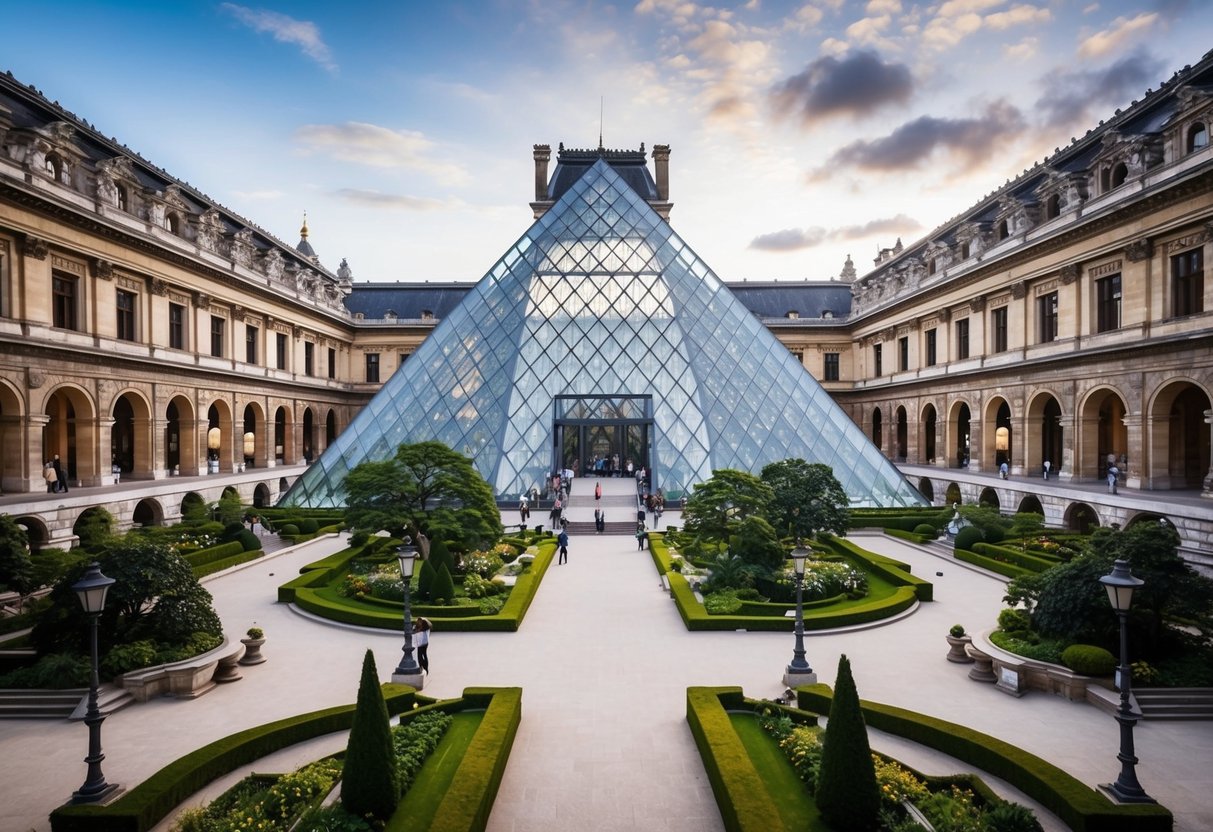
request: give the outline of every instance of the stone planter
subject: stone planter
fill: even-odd
[[[241,639],[242,644],[244,644],[246,649],[243,657],[240,659],[239,664],[248,666],[263,663],[267,659],[261,654],[260,650],[266,639],[263,637],[258,639],[248,638]]]
[[[972,641],[971,637],[967,635],[956,637],[949,634],[945,636],[950,647],[946,658],[949,661],[957,663],[971,663],[975,660],[966,652],[966,648]]]

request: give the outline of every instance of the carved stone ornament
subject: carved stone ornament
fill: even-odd
[[[1063,285],[1069,285],[1077,280],[1079,270],[1077,264],[1067,264],[1061,268],[1060,273],[1061,281]]]
[[[31,389],[37,389],[42,387],[46,381],[46,377],[43,371],[31,369],[28,372],[28,387]]]
[[[1021,299],[1025,297],[1027,292],[1026,282],[1021,280],[1012,284],[1011,289],[1012,298],[1017,299]]]
[[[971,300],[969,304],[970,310],[975,313],[983,311],[986,306],[986,301],[985,297],[976,297]]]
[[[228,246],[228,256],[239,265],[247,267],[251,265],[254,253],[253,234],[252,229],[245,228],[233,234]]]
[[[110,261],[102,259],[95,259],[93,262],[93,268],[94,276],[100,279],[109,281],[113,279],[113,265]]]
[[[198,218],[196,239],[200,247],[213,253],[219,252],[223,231],[222,222],[218,210],[214,208],[209,208]]]
[[[1153,254],[1153,244],[1151,240],[1147,238],[1142,238],[1130,242],[1124,249],[1126,258],[1131,262],[1139,262],[1150,258]]]
[[[198,293],[196,297],[196,304],[199,309],[207,309],[210,307],[212,299],[209,294],[202,293]]]
[[[26,235],[23,240],[22,251],[25,256],[38,260],[45,260],[49,253],[49,245],[46,240],[30,235]]]
[[[270,249],[264,256],[262,260],[262,268],[267,277],[277,280],[281,279],[283,274],[284,266],[281,255],[277,249]]]
[[[151,282],[151,290],[154,295],[161,296],[166,296],[169,292],[169,284],[165,280],[158,278],[153,278]]]

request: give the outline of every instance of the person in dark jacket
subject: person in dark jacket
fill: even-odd
[[[66,472],[61,463],[59,455],[54,455],[52,464],[56,475],[59,492],[67,493],[69,489]]]

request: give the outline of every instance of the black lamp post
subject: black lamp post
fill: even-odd
[[[806,561],[811,553],[798,539],[797,544],[791,553],[796,577],[796,614],[794,630],[795,636],[795,644],[792,661],[786,668],[785,680],[788,687],[796,687],[792,682],[801,683],[807,682],[811,683],[816,680],[812,669],[805,657],[804,640],[803,608],[802,603],[803,583]]]
[[[1117,670],[1117,686],[1120,690],[1120,704],[1115,717],[1120,727],[1120,749],[1118,755],[1122,767],[1116,783],[1102,785],[1121,802],[1132,803],[1155,803],[1156,801],[1145,793],[1136,776],[1135,766],[1138,761],[1134,751],[1133,729],[1138,719],[1130,707],[1131,671],[1128,660],[1128,625],[1127,620],[1134,590],[1143,585],[1144,581],[1133,576],[1128,561],[1117,558],[1111,573],[1098,579],[1107,591],[1110,602],[1119,619],[1120,641],[1120,664]]]
[[[403,540],[403,544],[397,548],[397,555],[403,580],[404,594],[404,637],[403,656],[393,675],[399,676],[420,676],[420,668],[413,656],[413,646],[411,632],[410,586],[417,555],[417,548],[411,545],[411,539],[406,536]]]
[[[89,730],[89,751],[85,761],[88,765],[87,781],[72,795],[72,804],[94,803],[103,801],[119,789],[118,784],[107,784],[101,768],[101,762],[105,759],[101,747],[100,730],[104,717],[98,706],[99,669],[98,650],[98,632],[100,615],[104,609],[108,590],[116,581],[103,575],[97,562],[89,566],[83,577],[72,586],[90,620],[91,642],[91,674],[88,704],[84,721]]]

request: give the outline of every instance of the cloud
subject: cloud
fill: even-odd
[[[1049,9],[1028,5],[1017,5],[1006,11],[994,13],[985,17],[984,25],[995,30],[1004,30],[1015,26],[1050,22],[1052,15]]]
[[[1052,13],[1049,9],[1025,3],[1017,4],[1006,10],[983,14],[989,9],[1003,4],[1006,0],[949,0],[939,7],[935,15],[925,26],[922,37],[923,45],[940,50],[950,49],[969,36],[984,28],[1001,31],[1015,26],[1046,23],[1052,20]]]
[[[865,8],[865,13],[873,16],[897,14],[901,13],[902,9],[901,0],[869,0]]]
[[[904,214],[899,214],[893,217],[876,219],[864,224],[828,229],[816,226],[805,229],[785,229],[758,236],[751,241],[749,248],[758,250],[779,252],[800,250],[814,247],[827,242],[851,241],[867,238],[877,234],[906,233],[918,230],[922,227],[919,222]]]
[[[413,211],[423,211],[443,210],[458,206],[459,202],[455,201],[403,195],[390,194],[368,189],[342,188],[334,191],[333,195],[345,201],[368,207]]]
[[[269,33],[276,41],[296,45],[309,57],[326,69],[332,71],[337,69],[328,46],[323,41],[318,27],[313,22],[297,20],[281,13],[263,9],[253,9],[231,3],[221,3],[220,8],[233,16],[240,22],[259,33]]]
[[[1133,18],[1117,17],[1108,28],[1090,35],[1079,45],[1078,52],[1079,57],[1088,59],[1101,57],[1123,49],[1125,44],[1144,30],[1152,26],[1158,18],[1158,13],[1153,12],[1139,14]]]
[[[826,178],[841,165],[871,171],[898,171],[918,168],[938,151],[949,152],[960,164],[968,166],[988,157],[1001,141],[1017,136],[1025,129],[1024,118],[1018,109],[1002,100],[989,105],[979,117],[952,119],[924,116],[899,126],[890,135],[873,140],[858,140],[836,151],[822,168],[813,174],[818,178]]]
[[[467,172],[457,165],[434,160],[427,155],[435,144],[418,131],[394,130],[369,123],[347,122],[333,125],[303,125],[296,130],[294,138],[304,146],[306,152],[322,152],[341,160],[382,168],[401,168],[425,173],[450,184],[463,184],[471,179]]]
[[[1045,91],[1034,107],[1042,113],[1045,127],[1067,127],[1088,122],[1094,118],[1093,110],[1122,106],[1143,90],[1162,73],[1163,65],[1141,51],[1100,70],[1054,71],[1040,82]]]
[[[1003,55],[1007,58],[1014,61],[1021,62],[1025,61],[1035,56],[1037,52],[1039,43],[1038,39],[1034,37],[1028,37],[1015,44],[1003,44],[1002,49]]]
[[[773,103],[782,112],[799,114],[805,122],[836,115],[864,116],[888,104],[907,102],[913,91],[913,79],[906,65],[885,63],[872,51],[861,50],[839,58],[828,56],[818,58],[802,72],[779,83],[771,93]]]

